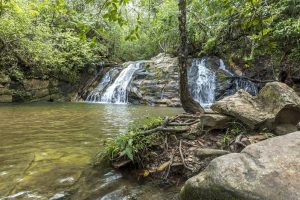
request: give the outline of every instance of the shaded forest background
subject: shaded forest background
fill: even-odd
[[[148,59],[162,52],[177,56],[179,44],[178,15],[178,0],[137,0],[133,1],[123,0],[0,0],[0,71],[10,76],[14,81],[20,81],[26,77],[47,79],[54,78],[72,83],[78,81],[80,75],[83,71],[93,72],[100,63],[107,62],[121,62],[132,60]],[[199,0],[188,1],[187,11],[188,48],[190,57],[200,57],[208,55],[215,55],[224,59],[232,67],[238,67],[245,70],[251,69],[251,76],[257,76],[261,79],[276,79],[283,70],[293,77],[299,75],[300,51],[300,3],[296,0],[247,0],[243,1],[235,0]]]

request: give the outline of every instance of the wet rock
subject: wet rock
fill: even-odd
[[[69,193],[65,192],[59,192],[61,193],[57,193],[51,197],[50,198],[49,200],[60,200],[69,199],[67,198],[71,195]]]
[[[228,151],[216,149],[200,148],[199,148],[195,150],[195,155],[200,158],[203,159],[210,157],[215,157],[225,155],[231,153]]]
[[[300,132],[295,132],[290,134],[269,139],[248,146],[240,153],[233,153],[219,157],[213,160],[205,170],[198,175],[188,180],[185,184],[181,191],[180,196],[182,200],[196,200],[201,199],[205,200],[238,199],[251,199],[256,200],[260,199],[271,200],[294,199],[299,199],[300,193],[300,143]]]
[[[275,126],[276,122],[275,118],[282,119],[280,116],[286,116],[286,112],[288,109],[288,113],[293,113],[293,116],[300,116],[300,110],[297,108],[300,108],[300,98],[295,92],[292,88],[288,87],[285,83],[273,82],[269,83],[262,89],[257,97],[252,96],[248,93],[242,90],[238,91],[237,93],[232,96],[227,97],[215,103],[212,107],[213,110],[223,114],[231,116],[241,121],[245,124],[251,129],[262,128],[266,127],[272,130]],[[297,122],[296,123],[292,116],[291,118],[287,116],[284,121],[285,124],[293,124],[295,127]]]
[[[182,106],[179,100],[179,94],[178,90],[179,86],[178,81],[178,61],[176,57],[174,58],[168,55],[164,54],[159,54],[159,55],[146,62],[144,68],[136,73],[131,85],[128,90],[130,91],[129,100],[132,103],[137,102],[144,103],[150,105],[154,105],[175,107]]]

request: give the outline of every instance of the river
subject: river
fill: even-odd
[[[183,112],[182,109],[172,108],[141,106],[92,104],[78,103],[33,103],[29,104],[0,105],[0,200],[11,199],[49,199],[53,200],[62,199],[97,199],[101,200],[110,199],[175,199],[178,188],[166,188],[156,186],[150,182],[137,181],[135,177],[125,176],[109,167],[92,166],[94,157],[104,146],[104,140],[126,131],[128,127],[139,122],[147,116],[158,116],[173,115]]]

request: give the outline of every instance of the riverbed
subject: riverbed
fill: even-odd
[[[178,108],[153,107],[147,106],[112,105],[77,103],[30,103],[32,104],[0,105],[0,200],[9,199],[81,199],[97,199],[101,200],[110,199],[174,199],[178,191],[176,187],[167,188],[158,186],[154,184],[137,181],[135,177],[125,176],[109,167],[95,167],[91,165],[97,153],[103,149],[105,140],[125,132],[129,127],[142,121],[148,116],[157,116],[174,115],[184,111]]]

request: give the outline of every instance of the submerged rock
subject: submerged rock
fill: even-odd
[[[238,199],[260,199],[271,200],[294,199],[299,199],[300,195],[300,131],[285,135],[273,138],[254,144],[248,146],[240,153],[234,153],[219,157],[213,160],[205,170],[198,175],[188,180],[185,184],[181,191],[180,196],[182,200],[196,200],[200,199],[205,200]]]
[[[287,86],[286,84],[278,82],[267,83],[262,89],[257,97],[252,96],[248,93],[242,90],[238,91],[237,93],[232,96],[227,97],[215,103],[212,107],[213,110],[223,114],[231,116],[241,121],[251,129],[262,128],[266,128],[273,129],[281,124],[289,124],[295,127],[300,120],[300,98],[293,89]]]

